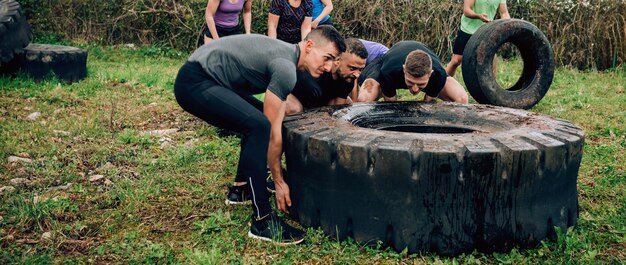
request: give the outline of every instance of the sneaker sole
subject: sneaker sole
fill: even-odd
[[[299,244],[304,241],[304,238],[300,239],[296,241],[286,242],[277,242],[269,238],[259,236],[252,234],[249,230],[248,235],[248,237],[264,241],[270,242],[274,244],[281,245],[279,246],[295,245]]]
[[[225,200],[225,204],[228,205],[250,205],[252,202],[248,200],[249,201],[239,202],[227,200]]]

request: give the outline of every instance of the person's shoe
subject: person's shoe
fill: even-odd
[[[244,185],[238,186],[232,186],[228,187],[227,199],[226,199],[225,203],[228,205],[233,205],[250,204],[251,202],[251,192],[249,183]]]
[[[249,237],[265,241],[273,242],[273,243],[281,245],[293,245],[301,243],[304,240],[305,232],[301,230],[291,226],[285,222],[273,212],[259,220],[257,220],[253,217],[252,225],[248,234]]]

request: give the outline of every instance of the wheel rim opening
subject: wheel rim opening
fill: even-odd
[[[518,47],[514,43],[508,42],[502,45],[498,50],[493,60],[493,66],[492,71],[497,82],[500,87],[506,90],[515,91],[520,89],[520,81],[524,72],[524,61]]]
[[[399,125],[394,125],[375,128],[378,130],[389,131],[403,132],[414,133],[421,133],[444,134],[456,134],[471,133],[476,131],[469,128],[445,125],[435,125],[413,124],[401,124]]]

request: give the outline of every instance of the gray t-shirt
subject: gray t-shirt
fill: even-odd
[[[254,94],[263,93],[267,88],[284,101],[295,85],[296,81],[296,67],[299,55],[296,45],[288,43],[261,35],[253,34],[226,36],[198,48],[187,61],[198,62],[212,79],[222,86],[231,89],[244,89]]]

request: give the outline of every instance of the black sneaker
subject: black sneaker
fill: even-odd
[[[226,199],[225,203],[228,205],[232,205],[251,204],[251,194],[250,185],[246,183],[245,185],[237,186],[232,186],[228,187],[227,199]]]
[[[285,222],[273,212],[258,221],[253,217],[252,225],[248,234],[249,237],[261,240],[275,243],[279,245],[293,245],[301,243],[304,239],[305,232],[301,230],[291,226]]]

